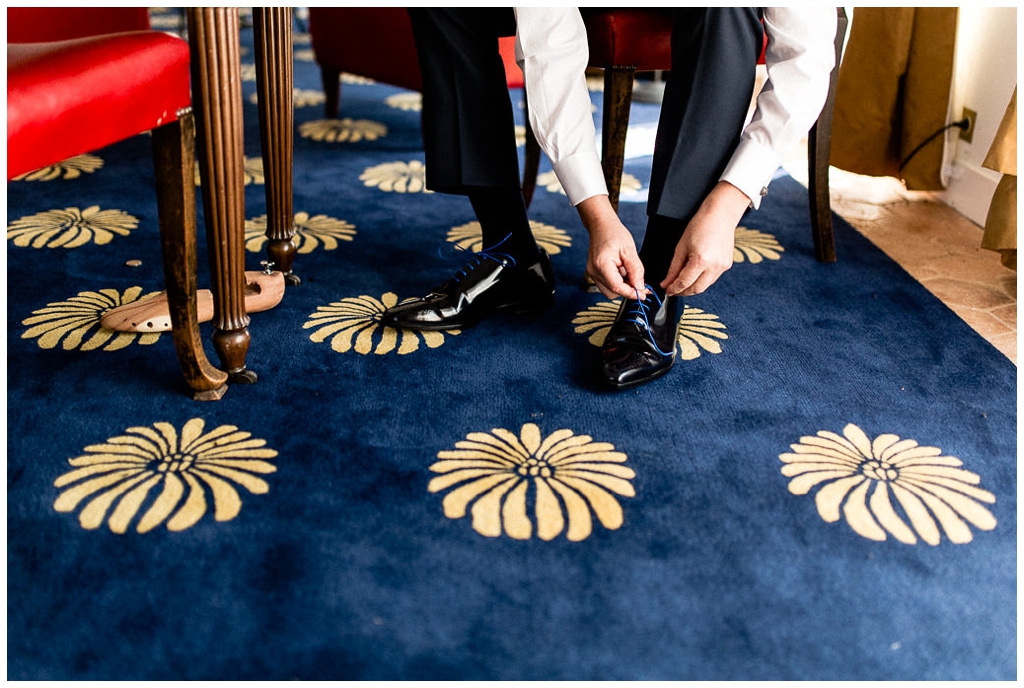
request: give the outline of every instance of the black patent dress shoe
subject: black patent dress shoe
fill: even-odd
[[[543,311],[554,304],[554,275],[548,255],[541,249],[539,259],[531,265],[519,265],[510,255],[497,253],[478,253],[452,277],[423,297],[403,302],[388,309],[381,315],[381,322],[390,327],[418,330],[439,330],[458,329],[473,325],[484,318],[501,311],[523,314]]]
[[[612,327],[609,332],[602,347],[599,377],[602,382],[618,389],[630,388],[653,380],[667,373],[675,363],[681,300],[677,297],[668,297],[663,300],[651,290],[645,298],[624,299]]]

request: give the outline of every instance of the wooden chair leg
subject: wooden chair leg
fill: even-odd
[[[325,105],[324,109],[325,117],[329,119],[336,119],[339,113],[340,91],[340,71],[321,66],[320,70],[322,83],[325,96]]]
[[[837,28],[835,42],[835,65],[831,74],[827,98],[817,122],[810,130],[808,138],[808,170],[810,210],[815,256],[819,262],[836,262],[834,231],[830,199],[829,176],[829,166],[832,125],[837,79],[848,22],[844,9],[840,7],[837,11]]]
[[[529,121],[529,112],[524,90],[524,108],[526,112],[525,137],[525,152],[522,182],[523,197],[527,208],[530,206],[536,187],[541,152],[539,143]]]
[[[624,164],[626,135],[628,127],[632,94],[636,69],[628,66],[615,66],[605,69],[601,136],[602,144],[602,166],[611,205],[617,212]],[[598,288],[589,274],[584,274],[583,287],[590,292],[597,292]]]
[[[199,331],[197,305],[196,209],[194,171],[195,167],[195,124],[192,110],[180,112],[178,120],[152,130],[152,141],[163,264],[172,328],[172,338],[182,370],[195,400],[216,400],[221,398],[227,389],[227,374],[213,366],[205,356]]]
[[[605,88],[603,102],[602,127],[602,164],[612,206],[617,211],[623,170],[626,138],[629,120],[631,99],[636,68],[630,67],[612,67],[605,70]]]
[[[822,118],[809,131],[808,148],[808,186],[810,205],[810,215],[813,237],[815,257],[819,262],[836,262],[836,257],[830,201],[829,179],[829,161],[830,145],[828,128]]]

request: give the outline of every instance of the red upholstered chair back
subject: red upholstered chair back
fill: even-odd
[[[405,7],[383,7],[369,8],[347,7],[309,7],[309,30],[315,58],[321,69],[327,102],[324,109],[329,117],[338,116],[338,78],[342,72],[365,77],[384,83],[416,91],[422,91],[422,79],[419,67],[411,21]],[[514,37],[499,39],[499,49],[505,65],[506,80],[510,88],[521,87],[524,80],[514,57]]]
[[[404,7],[367,8],[333,7],[311,7],[309,11],[309,29],[311,41],[317,63],[338,72],[345,72],[374,79],[389,84],[417,91],[423,88],[410,20]]]
[[[589,11],[586,15],[586,22],[590,52],[589,66],[604,69],[628,65],[633,66],[637,72],[666,71],[671,69],[671,16],[664,10],[648,8],[638,8],[621,11],[623,7],[606,11]],[[765,36],[758,64],[764,64],[764,50],[767,45],[767,36]]]
[[[98,7],[8,7],[7,12],[7,43],[32,43],[65,40],[104,34],[151,29],[148,8]]]

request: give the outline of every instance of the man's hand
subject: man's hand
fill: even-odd
[[[644,269],[638,255],[632,235],[619,219],[605,194],[588,198],[576,206],[582,221],[590,236],[587,271],[603,295],[610,299],[619,296],[635,299],[637,291],[645,293]]]
[[[666,296],[682,295],[687,296],[702,293],[732,266],[735,238],[735,230],[750,202],[747,196],[729,183],[720,181],[704,201],[696,214],[691,220],[677,246],[667,276],[659,285],[666,290]]]

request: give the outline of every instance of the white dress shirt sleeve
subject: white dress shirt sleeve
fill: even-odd
[[[541,148],[551,161],[554,172],[573,206],[593,196],[607,193],[597,145],[591,98],[584,78],[589,56],[586,28],[576,7],[544,8],[515,8],[517,24],[516,59],[523,72],[530,122]]]
[[[741,141],[721,178],[737,187],[750,198],[752,207],[757,208],[784,156],[809,130],[819,115],[827,95],[831,72],[835,61],[834,42],[837,16],[835,7],[807,7],[803,8],[764,8],[764,24],[768,39],[765,55],[767,79],[756,101],[755,112],[742,134]]]
[[[816,121],[826,97],[834,61],[835,7],[786,8],[764,8],[764,24],[768,39],[765,55],[767,79],[757,98],[755,112],[721,178],[739,188],[757,208],[785,154],[799,141]],[[516,59],[523,71],[531,127],[573,206],[592,196],[607,193],[596,140],[590,96],[584,79],[589,57],[586,29],[577,8],[515,8],[517,23]]]

